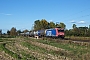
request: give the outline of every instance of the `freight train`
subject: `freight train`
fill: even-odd
[[[62,38],[62,40],[65,36],[64,29],[62,28],[51,28],[53,29],[48,29],[35,31],[31,31],[29,34],[29,36],[33,37],[36,36],[41,37],[45,37],[58,38]]]

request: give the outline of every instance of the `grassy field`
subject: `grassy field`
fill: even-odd
[[[3,53],[1,54],[0,55],[0,60],[13,60],[11,59],[16,60],[89,60],[90,58],[90,44],[89,42],[85,43],[68,41],[57,41],[49,39],[50,40],[43,39],[45,40],[39,39],[27,38],[21,37],[23,38],[18,37],[16,38],[0,38],[0,53]]]
[[[81,37],[69,36],[71,37],[67,36],[64,38],[75,40],[89,40],[90,42],[90,37]]]

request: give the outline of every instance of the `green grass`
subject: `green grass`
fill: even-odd
[[[90,46],[86,46],[88,47],[79,45],[72,43],[68,43],[60,42],[62,43],[58,42],[51,40],[52,41],[48,40],[42,40],[38,39],[40,40],[34,39],[30,39],[28,40],[35,41],[46,44],[60,48],[67,50],[65,51],[70,51],[72,53],[71,56],[74,56],[80,58],[84,55],[88,53],[90,54]],[[68,55],[67,53],[67,57],[68,56],[71,54]],[[66,54],[61,54],[64,55]],[[60,53],[61,53],[61,52],[60,51]]]
[[[5,47],[5,42],[4,44],[0,44],[0,50],[5,52],[6,53],[10,55],[14,58],[18,59],[19,58],[17,54],[15,53],[14,53],[6,48]]]
[[[23,51],[21,52],[22,56],[22,59],[20,60],[29,60],[27,59],[32,60],[39,60],[37,58],[32,55],[28,54],[30,53],[25,53],[25,51]]]
[[[77,44],[71,42],[73,41],[68,42],[64,41],[47,40],[38,39],[24,38],[25,39],[21,38],[22,39],[24,40],[21,41],[21,45],[22,45],[29,48],[30,50],[38,52],[38,53],[49,54],[60,56],[64,56],[72,58],[76,60],[82,60],[84,58],[86,60],[90,58],[86,56],[90,56],[90,45],[86,46],[82,45],[84,46],[80,45]],[[10,43],[12,43],[16,40],[11,40],[10,38],[10,40],[6,38],[7,39],[4,39],[0,38],[0,42],[4,42],[6,43],[1,43],[0,46],[0,50],[2,51],[6,51],[4,52],[15,58],[20,59],[17,52],[15,53],[6,48],[5,49],[5,45],[8,43],[12,45],[10,46],[14,46]],[[33,41],[41,43],[46,44],[60,48],[64,49],[66,50],[64,51],[54,51],[52,50],[50,51],[46,49],[45,48],[30,44],[28,41],[32,41],[35,42]],[[27,58],[30,59],[35,60],[39,60],[37,58],[32,55],[31,55],[28,53],[22,50],[22,51],[18,53],[22,54],[23,58],[22,56],[21,60],[26,60]],[[66,53],[65,51],[69,51],[72,53]],[[16,42],[18,42],[17,40]],[[11,42],[8,42],[9,41]]]
[[[81,37],[69,36],[64,37],[67,38],[74,40],[89,40],[90,42],[90,37]]]
[[[11,40],[7,38],[2,39],[4,38],[0,38],[0,42],[11,42],[15,40]]]
[[[51,50],[49,51],[44,48],[42,48],[38,46],[33,45],[28,42],[22,42],[21,44],[26,47],[27,47],[31,50],[34,51],[38,51],[36,52],[47,54],[45,53],[55,55],[59,55],[61,54],[57,54],[56,51]]]
[[[42,53],[47,52],[47,50],[43,48],[38,47],[27,42],[22,42],[21,44],[26,47],[27,47],[31,50],[41,52]]]
[[[0,50],[5,52],[6,53],[13,57],[13,58],[20,59],[20,60],[27,60],[28,59],[30,60],[32,59],[32,60],[39,60],[35,57],[33,55],[28,54],[27,52],[25,53],[25,51],[22,50],[21,52],[19,52],[17,51],[17,48],[13,47],[11,50],[16,51],[16,53],[13,52],[9,50],[10,49],[5,47],[6,44],[9,44],[11,46],[15,45],[13,43],[15,42],[15,40],[12,40],[7,38],[0,38],[0,42],[5,42],[0,44]],[[23,57],[20,57],[18,53],[22,54]],[[17,52],[18,52],[18,53]]]
[[[0,36],[0,38],[15,38],[16,36],[5,35],[1,35],[3,36]]]
[[[40,42],[45,44],[48,44],[56,47],[62,48],[69,51],[75,52],[76,55],[78,52],[81,52],[81,53],[83,52],[83,53],[87,53],[88,52],[90,53],[90,50],[87,50],[90,49],[89,47],[81,46],[80,45],[77,45],[72,43],[72,44],[64,44],[64,43],[58,43],[54,41],[47,41],[47,40],[38,40]],[[88,49],[85,49],[85,48],[88,48]],[[76,51],[76,52],[75,51]]]
[[[25,51],[25,50],[17,48],[18,47],[14,46],[14,43],[8,43],[7,45],[7,49],[11,50],[18,54],[20,56],[20,60],[28,60],[26,59],[32,60],[30,59],[35,60],[39,60],[37,58],[30,54]],[[10,47],[9,48],[9,46],[10,46]]]

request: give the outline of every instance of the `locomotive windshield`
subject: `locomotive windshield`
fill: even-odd
[[[58,30],[58,32],[64,32],[64,30]]]

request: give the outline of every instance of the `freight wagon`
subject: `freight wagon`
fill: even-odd
[[[45,30],[38,30],[37,32],[37,36],[40,37],[44,37],[45,35]]]

